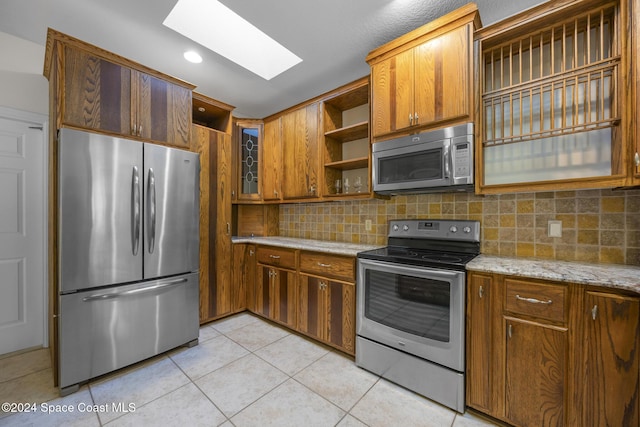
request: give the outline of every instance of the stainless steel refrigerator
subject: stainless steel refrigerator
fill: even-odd
[[[75,391],[80,383],[184,344],[196,345],[199,329],[199,157],[196,153],[110,136],[64,128],[59,131],[59,173],[58,177],[59,229],[59,392],[64,395]]]

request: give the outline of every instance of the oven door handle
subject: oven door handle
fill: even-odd
[[[431,267],[424,267],[393,263],[360,258],[358,260],[360,264],[360,268],[373,267],[383,271],[404,274],[411,273],[409,274],[414,274],[418,277],[425,277],[426,272],[430,277],[449,278],[455,278],[460,276],[465,271],[442,270]]]

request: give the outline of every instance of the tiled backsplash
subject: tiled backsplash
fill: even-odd
[[[578,261],[640,265],[640,190],[582,190],[482,196],[464,193],[455,193],[393,196],[390,200],[370,200],[279,205],[280,236],[382,245],[386,244],[387,222],[392,219],[417,218],[473,219],[481,221],[481,251],[485,254]],[[562,220],[562,237],[547,237],[548,220]],[[365,231],[365,220],[372,220],[372,231]]]

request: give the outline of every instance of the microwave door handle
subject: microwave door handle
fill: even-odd
[[[444,164],[444,178],[449,180],[451,172],[451,164],[450,153],[448,149],[445,149],[443,158]]]

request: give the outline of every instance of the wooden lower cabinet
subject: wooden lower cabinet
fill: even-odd
[[[467,285],[467,366],[466,403],[469,407],[516,426],[639,426],[640,382],[640,298],[610,291],[604,292],[587,289],[583,285],[510,277],[490,273],[469,272]]]
[[[313,276],[301,273],[299,277],[298,295],[299,299],[298,312],[298,331],[315,338],[352,355],[355,354],[355,284],[337,281],[326,278]]]
[[[255,311],[259,314],[294,329],[296,328],[296,293],[297,289],[296,282],[296,273],[297,272],[264,265],[258,263],[255,287]]]
[[[587,291],[585,299],[584,320],[585,324],[583,341],[584,349],[583,358],[584,362],[583,383],[584,417],[581,425],[590,426],[640,426],[639,366],[640,354],[640,298],[607,293]]]
[[[235,244],[233,247],[232,287],[232,299],[231,310],[235,313],[242,311],[248,308],[253,310],[255,303],[255,288],[256,268],[255,245],[251,244]]]
[[[504,327],[506,331],[505,378],[505,417],[513,424],[523,426],[565,426],[565,394],[567,379],[566,371],[568,339],[567,329],[522,320],[514,318],[504,317]]]

